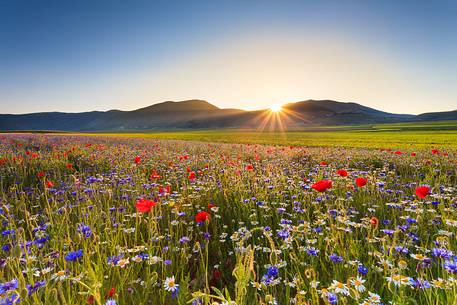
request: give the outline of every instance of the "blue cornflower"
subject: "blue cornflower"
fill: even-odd
[[[185,244],[189,242],[190,240],[190,238],[186,236],[185,236],[181,238],[180,241],[181,244]]]
[[[338,299],[336,294],[329,292],[328,291],[327,296],[328,302],[333,305],[337,303]]]
[[[13,279],[13,280],[4,283],[0,283],[0,295],[5,293],[11,290],[14,290],[18,288],[18,281],[17,279]]]
[[[424,280],[417,278],[419,279],[411,279],[411,285],[412,285],[417,288],[424,289],[430,288],[431,287],[430,283],[426,280]]]
[[[432,251],[432,255],[435,257],[447,259],[449,259],[453,256],[453,252],[454,251],[443,248],[433,248]]]
[[[274,281],[278,276],[279,272],[278,268],[274,266],[270,266],[262,277],[261,282],[267,286],[269,286],[274,283]]]
[[[42,287],[46,285],[46,281],[44,279],[43,281],[38,281],[36,282],[32,285],[26,285],[28,292],[29,295],[31,295],[35,292],[37,291]]]
[[[20,303],[20,296],[14,293],[8,297],[4,298],[0,298],[0,304],[3,305],[10,305],[18,303]]]
[[[399,253],[400,254],[408,254],[409,252],[409,251],[406,247],[400,246],[396,246],[395,249],[395,251]]]
[[[84,236],[85,238],[89,238],[92,234],[92,230],[91,230],[90,226],[87,225],[83,223],[82,223],[78,225],[78,232]]]
[[[451,260],[446,260],[443,265],[443,266],[445,269],[446,270],[453,273],[457,273],[457,262],[453,259],[449,259]]]
[[[395,231],[390,229],[384,229],[380,231],[388,235],[393,235]]]
[[[1,235],[4,236],[10,235],[14,235],[15,234],[15,230],[11,229],[6,230],[2,231]]]
[[[109,264],[116,265],[119,261],[120,260],[124,257],[123,256],[122,254],[118,256],[112,256],[108,257],[107,261],[108,263]]]
[[[313,248],[315,247],[309,247],[311,248],[307,248],[306,251],[309,255],[316,256],[318,255],[319,251],[320,250]]]
[[[69,252],[65,257],[65,260],[69,261],[73,261],[72,262],[77,260],[83,256],[83,252],[81,249],[73,252]]]
[[[357,270],[360,274],[365,275],[368,273],[369,269],[365,266],[361,264],[359,265]]]
[[[332,262],[341,262],[343,261],[343,257],[340,256],[334,253],[330,255],[329,258]]]
[[[278,268],[274,266],[272,266],[268,268],[267,271],[266,275],[270,277],[276,278],[278,276],[279,272]]]
[[[277,233],[278,237],[283,238],[281,239],[286,239],[289,235],[289,234],[288,230],[279,230]]]

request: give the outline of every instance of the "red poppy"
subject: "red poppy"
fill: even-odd
[[[114,287],[113,287],[109,290],[108,294],[108,297],[112,297],[114,296],[116,292],[116,288]]]
[[[417,155],[414,151],[412,154],[411,152],[411,156],[415,157]]]
[[[366,185],[367,183],[368,178],[367,180],[367,178],[359,177],[357,178],[356,178],[355,182],[358,187],[362,187]]]
[[[142,213],[148,213],[150,212],[152,207],[154,207],[157,203],[151,200],[147,200],[142,198],[136,201],[136,210]]]
[[[342,177],[346,177],[348,176],[348,172],[346,170],[342,169],[341,169],[337,171],[337,174]]]
[[[330,180],[320,180],[312,185],[312,188],[319,192],[323,192],[328,189],[332,187],[332,181]]]
[[[244,168],[248,171],[253,171],[254,168],[253,165],[249,164]]]
[[[214,207],[215,207],[217,206],[212,203],[209,203],[208,205],[208,209],[210,209]]]
[[[323,161],[321,163],[320,161],[320,166],[326,166],[329,164],[327,162]]]
[[[200,223],[203,222],[208,221],[209,223],[210,219],[210,214],[205,211],[200,211],[202,212],[197,213],[195,217],[196,222]]]
[[[134,160],[135,163],[138,164],[141,162],[141,157],[140,156],[136,156]]]
[[[93,304],[94,304],[95,299],[93,295],[90,295],[87,299],[87,303],[92,305]]]
[[[69,169],[72,169],[73,165],[72,167],[72,164],[68,163],[67,165],[66,163],[66,167]]]
[[[415,189],[415,193],[419,198],[424,199],[430,192],[430,188],[426,186],[420,186]]]
[[[37,173],[37,177],[41,178],[45,176],[45,172],[43,171],[41,171]]]
[[[439,150],[437,149],[432,149],[432,154],[439,154]]]
[[[150,176],[150,180],[155,180],[160,179],[160,175],[155,171],[153,171]]]
[[[395,151],[394,155],[395,154],[397,155],[401,155],[404,154],[400,151]]]
[[[213,272],[213,278],[215,281],[219,281],[221,278],[221,274],[220,270],[216,269],[214,269]]]
[[[196,175],[194,171],[193,171],[189,173],[188,178],[190,180],[194,180],[196,177]]]
[[[377,226],[379,222],[377,218],[373,216],[372,218],[371,216],[370,223],[372,226]]]
[[[45,184],[47,188],[50,188],[54,186],[54,183],[52,181],[48,180],[47,180]]]

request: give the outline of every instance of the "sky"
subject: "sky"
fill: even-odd
[[[0,113],[25,113],[51,111],[75,112],[112,109],[131,110],[170,100],[204,99],[221,108],[262,109],[271,105],[313,99],[330,99],[348,102],[355,102],[389,112],[413,114],[457,109],[457,1],[384,0],[343,1],[254,1],[250,0],[230,1],[187,1],[63,0],[0,0]]]

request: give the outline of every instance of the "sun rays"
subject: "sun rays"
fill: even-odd
[[[279,104],[274,104],[270,106],[270,111],[277,113],[282,111],[282,106]]]
[[[269,131],[283,133],[292,127],[298,127],[309,122],[311,122],[301,114],[293,110],[286,106],[279,104],[272,104],[267,110],[259,111],[258,115],[256,115],[250,123],[255,126],[258,131]]]

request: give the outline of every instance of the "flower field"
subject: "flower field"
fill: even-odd
[[[237,304],[457,304],[457,240],[457,151],[453,148],[413,146],[401,150],[391,149],[285,146],[193,142],[135,138],[1,134],[0,142],[0,304]]]

